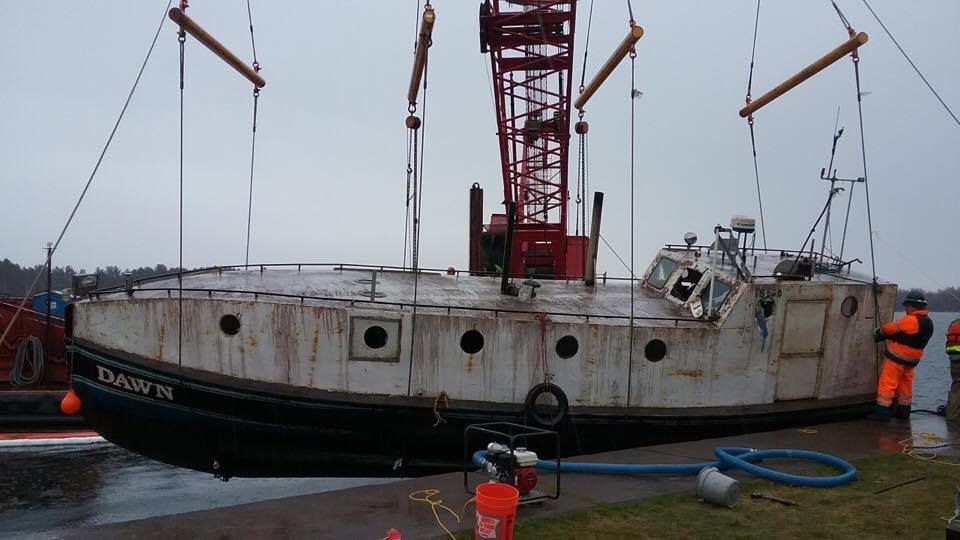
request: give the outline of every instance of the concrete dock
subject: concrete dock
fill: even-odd
[[[459,512],[469,497],[463,487],[462,474],[453,473],[322,493],[78,529],[66,533],[67,538],[237,538],[263,537],[308,538],[383,538],[389,528],[399,529],[405,539],[438,538],[444,534],[436,522],[429,505],[409,500],[408,495],[418,490],[437,489],[445,504]],[[713,460],[713,448],[720,446],[743,446],[755,448],[790,448],[827,452],[849,460],[902,450],[899,441],[929,432],[941,438],[937,443],[960,442],[960,426],[949,426],[941,417],[915,413],[910,421],[894,421],[887,424],[859,421],[810,426],[804,429],[789,429],[738,436],[646,447],[586,456],[577,460],[620,463],[681,463]],[[633,500],[673,492],[689,491],[693,497],[695,478],[691,476],[604,476],[563,474],[561,478],[561,496],[558,500],[522,507],[518,513],[518,521],[586,508],[599,504]],[[453,517],[441,512],[441,517],[451,530],[473,528],[473,506],[467,508],[463,525],[457,526]],[[797,470],[809,466],[802,463],[783,464],[784,470]],[[473,475],[475,483],[485,480],[481,475]],[[542,479],[545,484],[550,476],[544,473]],[[747,478],[739,473],[730,473],[736,477]]]

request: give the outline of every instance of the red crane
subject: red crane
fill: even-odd
[[[567,235],[568,167],[576,0],[485,0],[480,7],[480,51],[490,53],[506,213],[492,215],[489,225],[482,222],[482,191],[476,183],[471,191],[470,240],[470,271],[478,272],[502,270],[511,274],[545,277],[578,277],[583,275],[587,238]],[[515,207],[514,225],[508,235],[508,212]]]

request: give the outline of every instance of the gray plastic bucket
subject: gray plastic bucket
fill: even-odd
[[[737,504],[740,494],[738,481],[719,472],[716,467],[705,467],[698,475],[696,487],[696,494],[699,501],[732,508]]]

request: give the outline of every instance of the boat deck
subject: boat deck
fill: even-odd
[[[439,271],[419,271],[373,267],[354,267],[343,265],[286,265],[255,267],[245,270],[214,269],[184,274],[183,282],[184,298],[212,298],[328,306],[375,307],[379,309],[409,310],[415,303],[420,313],[475,312],[484,316],[531,318],[543,312],[554,318],[568,316],[594,323],[627,324],[631,311],[630,279],[598,279],[596,288],[585,287],[581,279],[559,280],[538,280],[540,287],[532,300],[522,290],[519,297],[500,294],[500,277],[472,276],[466,273],[449,274]],[[637,283],[633,292],[634,317],[650,325],[711,325],[706,322],[693,319],[688,311]],[[134,298],[164,298],[178,296],[178,278],[174,275],[161,279],[143,281],[132,288]],[[111,289],[93,294],[94,301],[127,298],[126,289]],[[377,279],[375,290],[371,286],[374,273]],[[520,287],[524,279],[512,280]]]

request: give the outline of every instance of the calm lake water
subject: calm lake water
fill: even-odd
[[[233,479],[225,483],[207,474],[172,467],[139,456],[107,443],[92,445],[0,449],[0,536],[15,536],[206,509],[297,495],[315,493],[377,482],[385,480],[354,479]],[[933,409],[944,403],[950,383],[949,362],[943,352],[946,326],[958,314],[934,313],[935,332],[924,359],[917,369],[914,392],[914,407]]]

